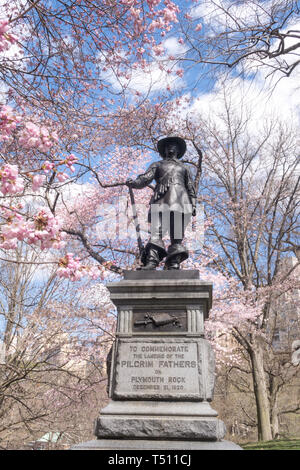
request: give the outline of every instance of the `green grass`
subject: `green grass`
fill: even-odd
[[[249,443],[241,444],[239,445],[245,450],[300,450],[300,439],[294,438],[296,439],[284,439],[268,441],[253,442]]]

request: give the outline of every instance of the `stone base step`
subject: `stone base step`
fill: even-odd
[[[242,450],[242,448],[236,444],[232,442],[224,440],[216,441],[193,441],[173,440],[175,441],[167,440],[149,440],[141,439],[143,440],[131,439],[99,439],[97,440],[93,440],[73,446],[70,450],[110,450],[114,451],[123,450],[134,450],[138,451],[157,450],[167,451],[168,450],[213,450]]]

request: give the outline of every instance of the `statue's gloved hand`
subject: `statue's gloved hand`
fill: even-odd
[[[132,185],[134,182],[134,180],[130,178],[126,180],[125,184],[128,186],[132,186]]]

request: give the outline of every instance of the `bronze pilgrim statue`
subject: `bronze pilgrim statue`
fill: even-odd
[[[162,160],[151,164],[145,173],[139,176],[134,180],[128,179],[125,184],[131,188],[142,189],[155,180],[156,184],[153,196],[150,201],[150,207],[148,215],[148,220],[150,224],[150,238],[144,250],[141,260],[144,270],[156,269],[160,262],[166,257],[164,269],[179,269],[181,262],[188,258],[188,252],[182,243],[184,236],[185,230],[192,217],[196,215],[196,194],[191,173],[185,164],[180,161],[186,150],[186,142],[180,137],[168,137],[158,141],[157,148]],[[169,232],[170,244],[166,252],[163,238]]]

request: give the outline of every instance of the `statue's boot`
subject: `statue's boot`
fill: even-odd
[[[180,269],[180,263],[188,258],[189,254],[187,250],[182,244],[176,243],[171,245],[170,245],[168,249],[167,256],[164,268],[166,270]]]
[[[167,254],[164,248],[163,242],[159,240],[156,242],[149,241],[147,245],[146,245],[143,256],[142,255],[141,261],[145,265],[141,267],[141,270],[154,270],[159,264],[166,255]]]

